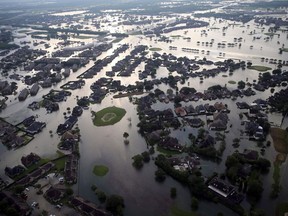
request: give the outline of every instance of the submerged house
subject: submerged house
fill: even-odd
[[[22,121],[22,124],[26,127],[30,126],[34,121],[35,123],[35,116],[31,116],[27,118]]]
[[[78,211],[83,215],[88,215],[105,216],[112,216],[112,214],[102,209],[98,208],[95,204],[83,199],[82,197],[76,196],[70,199],[69,203],[72,207]]]
[[[243,153],[239,155],[242,155],[245,159],[250,160],[258,160],[259,156],[258,152],[256,150],[248,149],[244,149]]]
[[[208,187],[211,191],[217,195],[217,196],[228,204],[240,204],[244,198],[244,195],[237,192],[236,188],[231,185],[228,183],[221,180],[216,177],[209,182]]]
[[[213,146],[216,144],[216,141],[214,137],[208,134],[209,135],[207,135],[202,139],[197,139],[196,144],[198,148],[205,148]]]
[[[40,88],[38,84],[36,83],[34,84],[33,85],[30,90],[30,95],[33,96],[37,95],[38,92]]]
[[[177,151],[182,152],[183,148],[183,146],[179,144],[178,140],[177,138],[173,138],[173,137],[168,136],[159,141],[158,146],[168,150]]]
[[[65,78],[70,76],[70,68],[65,68],[63,73],[62,73]]]
[[[72,129],[72,128],[78,120],[79,119],[75,116],[71,115],[65,122],[66,123],[58,125],[57,130],[57,134],[60,135],[64,134],[67,131],[71,129]]]
[[[26,128],[26,131],[31,134],[35,134],[40,132],[46,125],[46,123],[44,122],[35,122],[37,121],[33,122],[30,126]]]
[[[19,101],[24,101],[27,97],[29,94],[29,90],[25,88],[20,92],[20,93],[18,97]]]
[[[26,156],[22,156],[21,160],[22,164],[26,167],[29,167],[33,165],[38,163],[41,159],[38,155],[34,153],[30,153],[30,154]]]
[[[44,196],[49,202],[56,203],[60,201],[64,196],[65,192],[65,187],[61,188],[60,187],[59,185],[57,188],[57,184],[56,186],[51,187],[45,192]]]
[[[191,119],[186,119],[191,127],[197,127],[195,128],[200,127],[205,123],[199,118],[193,118]]]
[[[226,130],[228,121],[229,119],[227,114],[223,112],[217,112],[219,113],[214,113],[213,116],[213,122],[209,124],[209,129],[212,130]]]
[[[21,174],[25,171],[25,168],[23,166],[19,165],[15,166],[13,168],[7,167],[5,169],[5,174],[11,178],[13,178]]]
[[[187,114],[186,110],[182,107],[177,107],[176,109],[175,107],[175,112],[177,116],[179,116],[183,117],[187,115]]]

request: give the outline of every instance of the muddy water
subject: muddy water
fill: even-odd
[[[110,94],[105,97],[101,104],[91,105],[89,109],[84,111],[78,122],[81,133],[79,181],[75,188],[76,193],[96,203],[97,199],[89,187],[93,184],[108,194],[118,194],[124,197],[126,206],[124,215],[168,215],[171,206],[176,205],[184,209],[190,209],[190,195],[189,190],[169,177],[163,184],[157,183],[154,179],[155,166],[153,160],[146,164],[139,172],[133,168],[131,157],[148,149],[144,139],[138,134],[137,129],[138,118],[135,105],[131,104],[127,98],[115,99]],[[71,91],[72,95],[64,102],[59,103],[60,111],[47,115],[45,110],[41,109],[34,112],[26,108],[32,101],[40,100],[43,94],[49,93],[49,89],[41,89],[36,97],[28,97],[26,101],[20,102],[13,96],[9,96],[8,108],[1,113],[1,117],[14,124],[18,123],[31,115],[39,115],[38,120],[46,122],[47,126],[40,134],[36,135],[35,139],[26,146],[16,150],[8,151],[4,146],[0,144],[0,175],[5,179],[4,170],[5,166],[13,166],[21,163],[20,157],[33,151],[43,157],[55,157],[59,138],[56,132],[57,125],[64,122],[64,112],[76,105],[76,96],[87,96],[91,93],[90,86],[94,81],[103,76],[118,61],[124,58],[134,46],[140,44],[162,48],[161,53],[171,53],[179,57],[184,56],[191,58],[206,58],[214,61],[223,60],[223,52],[226,58],[240,59],[246,61],[250,60],[255,64],[267,65],[275,69],[275,65],[261,62],[261,57],[287,60],[288,53],[279,54],[278,50],[283,44],[287,44],[287,33],[280,32],[280,36],[275,35],[267,42],[262,41],[268,31],[267,26],[263,31],[251,22],[242,27],[226,21],[220,23],[219,20],[209,19],[210,27],[191,29],[185,35],[183,30],[170,33],[165,36],[182,35],[178,39],[174,38],[171,43],[159,42],[155,38],[151,40],[142,36],[130,36],[122,40],[119,44],[128,43],[132,45],[131,49],[118,57],[91,80],[85,80],[86,84],[82,89]],[[257,92],[256,96],[231,101],[231,99],[219,100],[228,105],[231,112],[229,116],[231,127],[229,132],[226,136],[227,147],[224,153],[222,162],[218,164],[210,161],[201,160],[203,176],[209,175],[216,170],[222,174],[225,170],[225,158],[236,150],[231,146],[233,138],[240,138],[240,129],[245,130],[240,124],[238,116],[241,111],[236,108],[236,101],[245,101],[249,103],[258,98],[267,99],[271,92],[265,92]],[[221,73],[217,77],[205,79],[201,85],[198,78],[191,78],[183,85],[178,85],[179,89],[183,86],[189,86],[203,92],[207,87],[217,84],[226,85],[230,89],[235,89],[237,85],[228,84],[229,80],[239,81],[247,79],[251,82],[258,78],[259,72],[239,69],[230,76],[224,78]],[[127,112],[123,119],[113,126],[99,127],[94,126],[91,119],[91,111],[97,111],[108,106],[116,106],[125,108]],[[274,207],[279,200],[287,200],[284,194],[288,194],[287,176],[287,161],[282,167],[283,176],[281,182],[283,190],[277,200],[271,201],[269,197],[272,182],[272,170],[263,178],[264,188],[263,197],[257,206],[266,210],[268,215],[272,215],[273,208],[267,206],[268,201]],[[203,215],[214,215],[216,210],[227,215],[234,215],[231,211],[220,205],[208,202],[201,202],[199,212]],[[197,129],[186,127],[180,131],[172,131],[171,135],[178,138],[182,144],[189,144],[188,133],[197,134]],[[138,71],[144,69],[144,63],[141,63],[131,77],[114,77],[126,85],[135,83],[138,79]],[[96,177],[92,172],[94,164],[102,164],[109,167],[109,173],[104,177]],[[91,60],[87,66],[72,74],[68,78],[55,85],[54,89],[60,89],[61,85],[71,80],[77,80],[75,78],[94,64]],[[242,151],[246,148],[259,150],[256,143],[242,137],[238,151]],[[233,48],[218,48],[217,43],[232,43],[235,38],[243,37],[241,49],[237,46]],[[273,113],[269,115],[269,120],[279,126],[283,116]],[[276,154],[272,146],[266,149],[265,157],[273,162]],[[161,110],[174,107],[174,103],[165,104],[158,102],[152,107]],[[157,78],[165,77],[169,74],[166,68],[160,67],[157,72]],[[185,47],[199,49],[200,54],[185,53],[180,49]],[[178,195],[174,201],[170,197],[170,187],[176,187]],[[215,103],[215,101],[200,101],[196,102],[181,103],[183,106],[191,104],[196,105],[203,103]],[[129,133],[129,144],[125,146],[123,135],[124,131]],[[58,40],[51,39],[50,53],[54,50]],[[118,44],[114,44],[113,49],[101,55],[99,59],[111,54]],[[214,39],[212,47],[202,46],[202,42],[209,42]],[[253,35],[248,34],[255,31],[256,35],[261,35],[261,39],[253,40]],[[168,87],[162,84],[157,87],[166,92]],[[168,50],[170,45],[178,47],[176,51]],[[228,27],[223,37],[222,27]],[[49,130],[53,130],[53,137],[50,137]],[[27,73],[23,71],[18,71],[22,76]],[[192,37],[190,42],[183,37]],[[19,90],[23,88],[23,84],[19,83]],[[243,205],[248,206],[245,200]],[[32,40],[28,35],[27,40]],[[201,45],[196,45],[199,40]],[[201,50],[206,51],[202,55]],[[211,52],[207,56],[207,50]],[[91,40],[78,40],[82,41],[92,41]],[[24,39],[17,39],[19,42]],[[210,29],[216,27],[220,29]],[[204,29],[207,34],[203,34]],[[146,56],[151,56],[152,52]],[[131,118],[131,123],[127,118]],[[41,48],[40,44],[37,48]]]

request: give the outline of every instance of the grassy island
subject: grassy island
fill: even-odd
[[[280,48],[280,50],[284,52],[288,52],[288,48]]]
[[[274,146],[276,151],[280,153],[287,154],[288,154],[288,132],[285,130],[278,128],[271,128],[270,132],[272,137]]]
[[[101,110],[97,112],[92,112],[94,116],[93,122],[95,126],[102,126],[113,125],[120,121],[124,116],[126,114],[126,110],[124,109],[113,106],[114,107],[108,107]]]
[[[232,80],[229,80],[228,83],[231,84],[236,84],[236,81]]]
[[[281,178],[280,173],[280,166],[282,162],[285,162],[287,156],[288,150],[288,132],[285,130],[278,128],[271,128],[270,133],[273,140],[274,147],[277,152],[279,153],[276,158],[276,162],[275,160],[274,165],[273,178],[274,182],[272,185],[271,197],[277,197],[278,195],[281,190],[280,179]],[[275,214],[278,215],[280,214]]]
[[[183,37],[180,35],[172,35],[169,37],[176,38]]]
[[[272,69],[272,68],[264,66],[255,65],[251,65],[253,66],[246,67],[253,70],[256,70],[260,72],[264,72]]]
[[[163,49],[159,48],[155,47],[156,48],[151,48],[148,50],[153,51],[161,51]]]
[[[269,36],[280,35],[280,34],[269,32],[263,34]]]
[[[97,176],[104,176],[109,172],[109,168],[105,166],[101,165],[95,165],[93,169],[93,173]]]

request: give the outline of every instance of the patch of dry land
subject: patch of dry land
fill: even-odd
[[[126,114],[126,110],[124,109],[113,106],[114,107],[108,107],[97,112],[92,111],[93,116],[94,116],[93,122],[95,126],[102,126],[113,125],[120,121],[124,116]]]
[[[278,128],[271,128],[270,133],[273,140],[274,147],[277,152],[279,153],[277,156],[277,160],[284,162],[288,153],[288,132],[285,130]]]

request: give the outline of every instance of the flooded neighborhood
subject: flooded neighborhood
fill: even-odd
[[[4,1],[0,3],[0,208],[2,215],[62,215],[195,216],[247,215],[252,216],[285,216],[288,212],[288,166],[287,162],[288,146],[288,5],[286,1],[189,1],[101,1],[58,1],[46,3],[34,0],[11,5]]]

